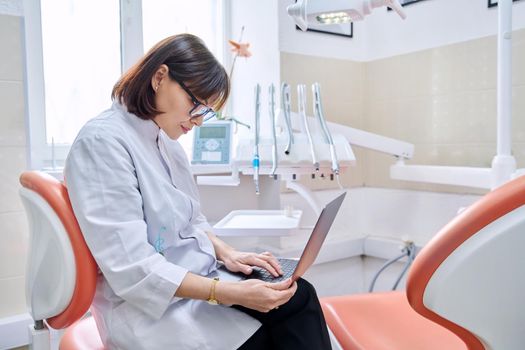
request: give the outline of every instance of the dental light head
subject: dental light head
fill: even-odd
[[[387,6],[397,12],[401,18],[405,19],[406,15],[403,10],[398,0],[299,0],[294,4],[290,5],[287,9],[288,15],[292,17],[299,28],[306,32],[309,24],[337,24],[363,20],[365,16],[369,15],[374,8]]]

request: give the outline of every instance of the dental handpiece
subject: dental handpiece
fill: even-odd
[[[286,155],[290,154],[291,145],[294,143],[293,136],[293,131],[291,123],[291,99],[290,86],[286,83],[281,84],[281,105],[284,117],[288,135],[287,145],[284,152]]]
[[[335,149],[335,146],[333,141],[332,136],[329,130],[324,117],[321,99],[320,88],[319,83],[314,83],[312,86],[312,90],[314,98],[314,105],[313,107],[315,115],[319,122],[326,142],[329,144],[330,153],[331,155],[332,171],[337,177],[339,174],[339,166]]]
[[[259,154],[259,140],[260,118],[260,85],[256,83],[255,90],[255,127],[254,134],[255,132],[254,141],[254,150],[253,163],[252,163],[254,171],[253,176],[255,186],[256,194],[260,194],[259,185],[259,167],[260,163]]]
[[[301,118],[303,122],[307,137],[310,148],[312,159],[313,165],[316,171],[319,171],[320,166],[316,154],[315,149],[308,122],[306,112],[306,85],[302,84],[297,85],[298,99],[298,111]]]
[[[274,177],[277,167],[278,160],[277,149],[277,142],[275,126],[275,87],[273,83],[269,87],[269,113],[271,125],[272,147],[272,167],[270,175],[272,177]]]

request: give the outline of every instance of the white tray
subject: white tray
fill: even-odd
[[[285,236],[293,234],[298,228],[302,214],[302,210],[293,210],[290,216],[286,216],[284,210],[236,210],[231,212],[214,226],[214,231],[217,235],[228,236]]]

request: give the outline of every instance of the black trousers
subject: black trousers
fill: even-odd
[[[331,346],[327,327],[315,289],[310,283],[303,279],[297,281],[298,289],[292,298],[285,304],[267,313],[260,312],[240,306],[233,306],[260,321],[262,325],[257,332],[252,335],[238,350],[256,350],[260,349],[283,350],[331,350]]]

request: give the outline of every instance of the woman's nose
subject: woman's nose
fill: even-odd
[[[200,117],[192,118],[191,117],[190,122],[194,125],[200,127],[203,123],[203,121],[204,117],[202,116],[198,116]]]

